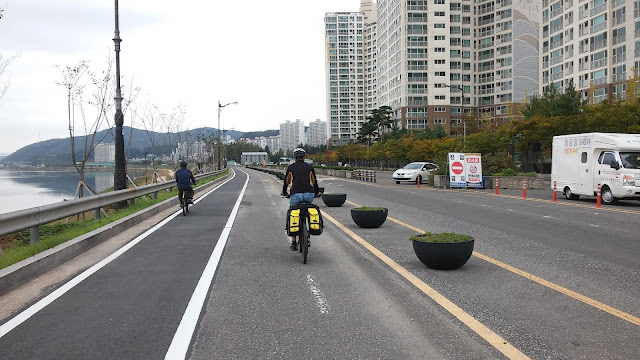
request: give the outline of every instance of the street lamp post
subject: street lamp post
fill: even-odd
[[[115,137],[114,135],[115,149],[114,190],[121,190],[127,188],[126,177],[126,163],[124,147],[123,127],[122,98],[120,80],[120,45],[121,41],[119,30],[119,21],[118,0],[115,0],[115,28],[113,41],[115,46],[116,84],[114,101],[115,99]],[[126,203],[121,205],[126,206]]]
[[[147,158],[148,152],[146,152],[144,153],[145,157],[144,160],[145,176],[145,185],[149,184],[147,182]]]
[[[221,170],[221,143],[220,128],[220,124],[221,112],[223,108],[229,105],[238,104],[238,102],[232,102],[222,105],[218,99],[218,117],[217,138],[218,142],[217,155],[217,170]]]

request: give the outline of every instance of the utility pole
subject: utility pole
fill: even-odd
[[[120,79],[120,45],[121,41],[119,27],[118,0],[115,0],[115,35],[113,39],[115,46],[115,52],[116,56],[115,60],[116,64],[116,93],[114,98],[115,102],[115,125],[116,129],[114,138],[115,146],[115,160],[114,183],[114,191],[125,189],[127,188],[126,175],[126,162],[124,148],[123,126],[122,99]],[[122,207],[126,206],[126,202],[120,206],[122,206]]]

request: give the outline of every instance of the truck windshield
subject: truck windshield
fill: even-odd
[[[640,152],[620,152],[620,157],[623,167],[627,169],[640,169]]]

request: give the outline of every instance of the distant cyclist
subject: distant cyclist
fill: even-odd
[[[192,190],[191,183],[196,186],[196,181],[194,177],[192,172],[187,168],[187,164],[184,160],[180,164],[180,169],[177,170],[175,174],[175,179],[178,186],[179,191],[178,196],[180,203],[180,207],[182,204],[183,194],[185,190]]]
[[[315,172],[312,165],[306,163],[304,160],[306,156],[306,151],[301,148],[296,148],[293,152],[294,162],[288,166],[283,184],[282,195],[287,196],[287,188],[291,183],[290,198],[290,206],[300,203],[312,203],[314,198],[319,192],[318,184]],[[290,249],[296,252],[297,246],[296,237],[292,237],[292,242]]]

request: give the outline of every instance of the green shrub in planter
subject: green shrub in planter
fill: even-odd
[[[414,251],[421,262],[430,268],[441,270],[447,270],[459,268],[467,262],[473,251],[474,243],[474,239],[467,235],[452,233],[428,233],[413,236],[409,237],[413,244]]]
[[[351,209],[351,216],[353,220],[359,227],[366,228],[376,228],[381,226],[386,220],[388,213],[388,209],[381,207],[364,207],[355,208]]]

